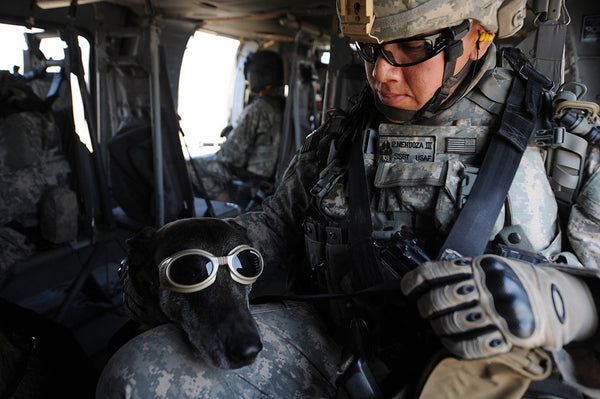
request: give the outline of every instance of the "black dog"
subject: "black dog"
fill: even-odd
[[[262,345],[256,323],[249,311],[248,300],[251,284],[234,281],[234,274],[224,263],[219,266],[214,283],[194,292],[176,292],[166,284],[164,271],[160,277],[159,264],[167,259],[190,249],[200,249],[218,257],[225,257],[234,248],[248,243],[245,237],[234,228],[222,220],[213,218],[192,218],[174,221],[158,229],[146,228],[127,241],[130,249],[127,259],[120,273],[124,288],[124,303],[129,316],[141,325],[142,330],[168,322],[176,323],[184,330],[191,344],[210,365],[221,368],[238,368],[252,363],[262,349]],[[185,261],[195,263],[195,256],[188,256]],[[180,267],[179,275],[188,273],[185,267]],[[192,274],[177,278],[194,278],[193,273]]]

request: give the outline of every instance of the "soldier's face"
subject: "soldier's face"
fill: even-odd
[[[409,67],[395,67],[390,64],[381,56],[373,63],[365,62],[366,75],[370,86],[383,104],[396,108],[408,110],[419,110],[434,94],[442,84],[442,78],[444,70],[445,57],[443,52],[423,62]],[[476,45],[479,34],[484,29],[478,24],[473,22],[470,30],[463,39],[464,52],[457,60],[454,74],[460,71],[470,58],[474,60],[483,55],[489,46],[489,42],[485,47],[481,45],[478,53]],[[458,84],[453,87],[451,93],[455,90]]]

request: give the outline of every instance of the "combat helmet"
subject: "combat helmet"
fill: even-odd
[[[258,93],[268,87],[277,87],[283,85],[283,62],[281,56],[276,52],[268,50],[260,50],[248,56],[244,65],[244,76],[249,83],[250,89],[253,93]]]
[[[369,0],[337,0],[338,12],[342,33],[351,40],[382,43],[382,42],[415,36],[428,32],[458,25],[465,20],[469,19],[478,21],[488,32],[495,32],[499,38],[509,37],[518,31],[523,25],[525,14],[525,0]]]
[[[375,102],[378,109],[392,119],[406,121],[428,117],[437,111],[442,103],[448,96],[451,89],[468,71],[471,66],[470,60],[457,74],[453,75],[457,59],[463,54],[462,39],[469,30],[471,20],[477,21],[488,32],[494,32],[501,38],[511,36],[523,26],[526,0],[337,0],[337,9],[342,33],[360,48],[360,44],[372,46],[392,41],[414,37],[435,31],[444,31],[445,41],[442,50],[445,54],[445,64],[442,85],[428,102],[419,111],[401,110],[384,105],[376,97]]]

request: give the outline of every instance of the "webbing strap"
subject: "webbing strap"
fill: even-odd
[[[512,66],[521,75],[513,79],[506,106],[498,132],[493,136],[481,166],[480,171],[465,205],[460,213],[438,255],[440,259],[456,256],[475,256],[483,253],[489,240],[495,222],[501,209],[523,154],[534,128],[543,88],[550,88],[553,83],[536,71],[524,55],[517,49],[509,48],[504,50],[504,55]]]
[[[350,159],[348,188],[350,193],[349,204],[350,211],[348,233],[354,277],[354,289],[360,289],[378,284],[383,280],[381,274],[379,264],[379,257],[373,245],[371,214],[369,202],[369,191],[366,177],[363,153],[363,129],[357,129],[352,146]]]

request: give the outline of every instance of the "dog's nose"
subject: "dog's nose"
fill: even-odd
[[[257,346],[256,344],[253,345],[249,345],[245,347],[241,354],[243,359],[249,360],[253,360],[258,354],[262,349],[262,345],[259,341]]]
[[[262,344],[260,340],[257,336],[255,339],[242,340],[246,342],[238,342],[237,344],[229,346],[229,358],[235,362],[242,365],[246,365],[251,363],[262,349]]]

